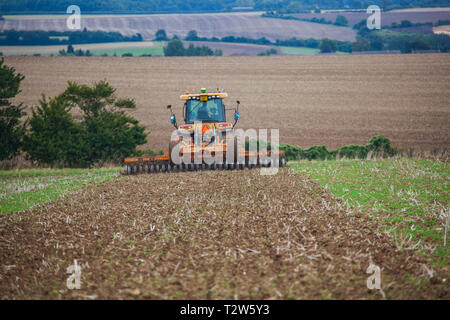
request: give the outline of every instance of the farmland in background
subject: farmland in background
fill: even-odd
[[[88,50],[95,55],[100,55],[105,53],[112,56],[116,51],[117,55],[128,52],[139,54],[163,55],[162,44],[161,42],[149,41],[141,41],[139,42],[119,42],[105,43],[83,44],[74,44],[75,49]],[[0,51],[5,55],[34,55],[32,54],[49,55],[53,54],[57,55],[60,50],[67,50],[67,45],[59,45],[37,46],[31,45],[33,46],[1,46]]]
[[[272,41],[294,37],[301,38],[314,38],[318,39],[327,38],[345,41],[355,41],[356,31],[349,28],[318,24],[308,22],[261,18],[261,12],[250,12],[248,13],[187,14],[145,15],[82,15],[82,28],[86,27],[90,31],[98,30],[119,32],[130,36],[140,33],[145,40],[153,40],[157,29],[165,29],[169,37],[176,35],[183,38],[191,30],[197,30],[199,37],[216,37],[221,38],[225,36],[245,37],[254,39],[265,37]],[[42,15],[44,16],[35,15],[31,16],[5,16],[5,20],[0,21],[0,30],[14,29],[19,30],[48,30],[63,31],[67,30],[66,22],[67,16],[61,15]]]
[[[156,59],[99,57],[6,57],[6,63],[13,66],[26,76],[17,99],[29,106],[36,105],[42,93],[52,97],[63,92],[69,80],[90,84],[94,81],[106,79],[116,88],[119,96],[136,98],[137,108],[132,114],[147,126],[149,134],[145,149],[159,150],[167,148],[172,126],[165,106],[171,104],[179,122],[183,122],[179,97],[186,89],[194,93],[203,87],[211,89],[224,88],[229,95],[226,103],[228,108],[234,107],[236,99],[241,101],[239,128],[280,128],[280,141],[305,148],[314,145],[326,145],[330,150],[348,144],[364,144],[377,133],[391,139],[393,144],[404,149],[412,148],[416,151],[431,151],[450,147],[450,140],[448,100],[450,102],[450,54],[427,54],[423,55],[343,56],[259,57],[160,58]]]
[[[283,54],[290,55],[314,55],[319,53],[321,51],[318,49],[303,47],[287,47],[283,46],[279,48]]]
[[[430,22],[435,23],[441,20],[450,20],[450,11],[446,8],[436,8],[436,10],[426,10],[418,8],[418,10],[410,10],[412,11],[402,10],[390,11],[381,13],[381,26],[390,26],[394,22],[399,23],[403,20],[408,20],[414,23],[421,23]],[[365,12],[331,12],[327,13],[316,13],[294,14],[291,15],[302,19],[323,18],[326,20],[334,22],[337,15],[341,15],[345,16],[348,22],[351,27],[362,20],[367,19],[370,15]]]

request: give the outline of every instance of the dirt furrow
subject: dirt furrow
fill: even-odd
[[[435,271],[431,278],[426,270],[431,268],[422,257],[407,250],[398,249],[378,226],[376,219],[347,209],[346,205],[304,177],[287,168],[272,176],[260,175],[259,170],[194,172],[128,176],[80,190],[57,201],[25,212],[3,215],[0,219],[0,298],[78,298],[223,299],[267,299],[342,298],[346,299],[395,298],[449,298],[449,291],[441,273]],[[70,290],[66,287],[67,269],[75,260],[82,266],[80,290]],[[368,276],[366,270],[371,262],[381,268],[381,291],[368,289],[366,283]]]

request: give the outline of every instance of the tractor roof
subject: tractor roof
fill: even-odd
[[[191,93],[187,91],[186,92],[185,94],[180,96],[180,99],[183,100],[189,100],[194,98],[194,99],[201,96],[205,96],[217,98],[227,98],[228,94],[224,92],[220,92],[220,89],[219,92],[215,92],[209,93],[205,92],[199,93]]]

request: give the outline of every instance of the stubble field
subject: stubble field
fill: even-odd
[[[88,84],[105,79],[115,87],[118,95],[136,98],[137,108],[131,113],[149,128],[148,142],[143,148],[166,149],[172,128],[165,105],[172,104],[179,121],[182,122],[180,94],[187,90],[194,92],[203,87],[211,89],[224,88],[229,95],[226,107],[234,108],[236,99],[241,101],[239,128],[279,128],[281,142],[307,147],[313,145],[323,145],[333,148],[348,144],[365,144],[374,134],[381,134],[391,139],[394,145],[406,150],[412,148],[416,151],[445,150],[450,146],[450,54],[427,54],[422,55],[317,56],[313,57],[235,57],[179,58],[47,57],[6,57],[6,63],[15,67],[26,76],[20,93],[16,100],[30,106],[36,105],[42,93],[53,96],[63,92],[69,80]]]
[[[271,176],[260,175],[259,170],[181,172],[120,176],[119,169],[35,170],[0,171],[0,299],[383,299],[449,299],[448,241],[449,209],[448,196],[450,183],[448,162],[411,159],[299,161]],[[241,128],[279,128],[281,141],[305,147],[314,144],[324,144],[331,148],[352,143],[365,144],[373,134],[386,135],[396,146],[426,150],[449,147],[450,54],[429,55],[281,57],[144,58],[7,57],[5,62],[26,75],[18,100],[34,106],[42,92],[51,96],[62,93],[68,79],[85,83],[106,79],[117,89],[117,95],[136,98],[137,107],[133,115],[147,125],[150,132],[146,148],[166,148],[171,130],[166,104],[172,104],[181,119],[179,95],[185,90],[195,91],[202,87],[225,88],[231,98],[228,107],[238,98],[241,102]],[[75,259],[81,268],[80,289],[72,290],[67,284]],[[380,291],[367,286],[370,265],[380,267]]]
[[[1,262],[0,299],[124,299],[341,299],[422,298],[448,299],[448,268],[430,264],[426,257],[411,249],[417,240],[397,243],[380,227],[382,216],[374,217],[354,209],[293,169],[284,168],[275,176],[261,176],[258,170],[193,172],[131,176],[126,176],[85,188],[52,202],[24,211],[0,216],[0,256]],[[382,274],[382,290],[368,290],[366,270],[371,263],[380,266]],[[67,269],[75,260],[82,270],[80,289],[70,291],[66,285]]]

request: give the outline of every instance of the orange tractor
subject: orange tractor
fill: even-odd
[[[228,95],[223,90],[207,93],[205,88],[202,88],[200,93],[193,93],[187,92],[179,98],[184,101],[183,112],[184,124],[178,125],[171,105],[167,106],[171,113],[170,119],[176,130],[172,135],[168,150],[162,155],[151,155],[140,157],[127,158],[124,160],[125,174],[133,174],[143,172],[148,173],[180,171],[228,169],[228,170],[249,168],[278,166],[283,167],[287,164],[283,151],[267,150],[260,151],[256,150],[249,151],[245,147],[245,143],[236,135],[235,127],[239,119],[239,100],[234,111],[234,123],[227,122],[224,100]]]

